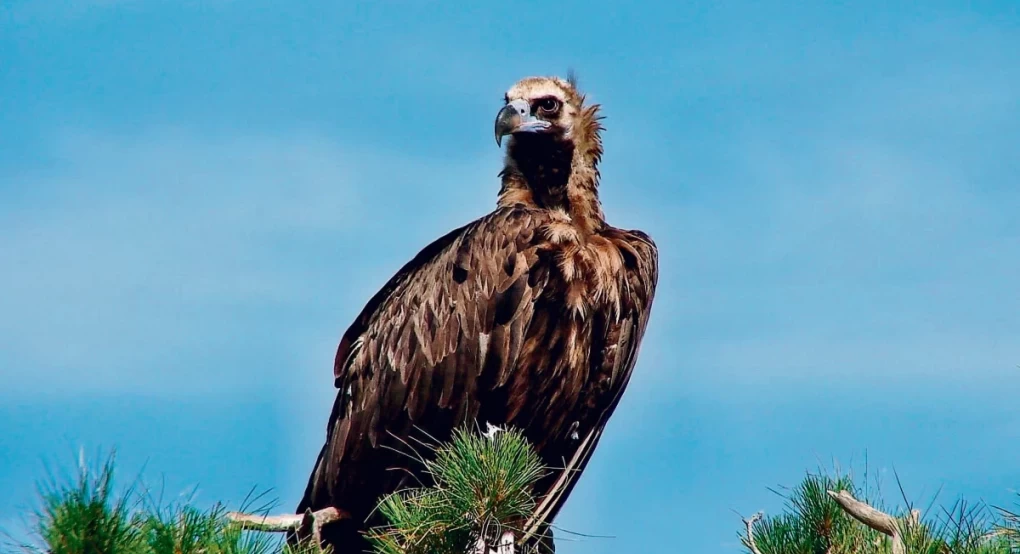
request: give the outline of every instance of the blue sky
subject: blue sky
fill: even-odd
[[[959,496],[1010,506],[1019,474],[1020,272],[1020,102],[1020,7],[1014,1],[799,5],[764,2],[615,4],[600,2],[404,3],[112,0],[12,1],[0,7],[0,486],[0,527],[16,528],[46,462],[70,465],[78,448],[117,448],[125,477],[141,472],[173,493],[198,485],[200,502],[239,501],[252,486],[271,487],[286,509],[296,504],[321,441],[332,398],[331,365],[337,338],[376,289],[427,241],[493,208],[501,159],[490,132],[504,90],[520,77],[577,70],[590,99],[604,104],[606,119],[602,196],[611,223],[650,232],[661,248],[660,288],[634,379],[589,469],[557,523],[570,531],[613,538],[560,537],[564,554],[681,549],[693,553],[739,552],[737,512],[778,511],[783,502],[766,488],[797,483],[805,470],[865,456],[891,492],[895,468],[912,499],[924,502],[940,487],[947,502]]]

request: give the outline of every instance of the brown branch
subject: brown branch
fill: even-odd
[[[238,512],[228,512],[227,518],[245,529],[256,530],[266,532],[295,532],[299,540],[304,540],[310,537],[315,540],[318,545],[322,544],[321,530],[325,525],[350,517],[345,513],[331,506],[317,511],[306,510],[304,514],[291,514],[271,516],[250,514]]]
[[[836,492],[830,490],[826,492],[851,516],[867,526],[890,537],[892,542],[892,554],[906,554],[906,549],[902,537],[902,532],[899,522],[892,516],[876,509],[865,503],[855,499],[849,491],[843,490]],[[912,513],[911,518],[920,517]]]
[[[746,536],[744,540],[745,545],[749,548],[752,554],[762,554],[756,544],[753,534],[753,525],[765,515],[760,511],[748,518],[741,518],[746,527]]]

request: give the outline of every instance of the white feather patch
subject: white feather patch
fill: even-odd
[[[490,335],[487,333],[479,333],[479,349],[480,357],[479,362],[480,364],[484,363],[486,357],[489,344]]]

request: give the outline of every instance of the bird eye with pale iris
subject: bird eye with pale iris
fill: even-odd
[[[560,109],[560,102],[555,98],[548,97],[550,98],[543,98],[536,101],[537,112],[541,115],[546,116],[551,116],[557,114]]]

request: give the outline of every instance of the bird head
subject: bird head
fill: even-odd
[[[497,145],[501,145],[504,136],[510,136],[526,140],[558,141],[569,140],[575,135],[575,126],[582,111],[583,98],[577,91],[572,82],[554,77],[528,77],[514,84],[505,94],[504,105],[497,115],[495,123],[495,136]]]
[[[567,80],[554,77],[528,77],[514,84],[505,94],[504,105],[497,115],[495,123],[495,139],[500,146],[504,137],[509,136],[504,167],[500,174],[502,182],[499,206],[521,203],[569,209],[576,221],[581,221],[584,228],[597,229],[603,220],[597,193],[599,174],[598,166],[602,153],[600,105],[586,104],[584,95],[578,91],[575,78],[571,75]]]

